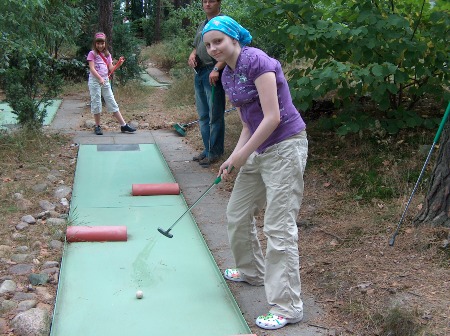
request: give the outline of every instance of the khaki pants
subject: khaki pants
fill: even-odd
[[[262,154],[253,153],[241,169],[237,176],[227,209],[228,233],[232,252],[236,263],[236,267],[247,282],[254,285],[265,285],[266,296],[269,304],[274,306],[269,312],[289,318],[297,318],[303,315],[303,304],[300,297],[301,287],[299,268],[298,233],[296,221],[302,200],[304,187],[303,176],[307,159],[308,144],[306,130],[296,135],[270,147]],[[267,246],[264,258],[255,225],[255,214],[266,205],[264,220],[264,233],[267,238]]]

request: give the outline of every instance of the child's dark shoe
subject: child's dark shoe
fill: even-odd
[[[103,133],[101,127],[102,126],[95,126],[94,131],[95,134],[98,135],[103,135]]]
[[[121,132],[124,133],[126,132],[131,133],[136,131],[136,129],[132,127],[128,124],[127,124],[123,126],[121,126]]]

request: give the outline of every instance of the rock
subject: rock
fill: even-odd
[[[24,222],[21,222],[19,223],[15,226],[16,230],[21,231],[22,231],[26,230],[29,226],[28,224]]]
[[[59,267],[59,262],[55,261],[47,261],[43,264],[42,268],[45,269],[57,267]]]
[[[33,203],[30,201],[26,199],[19,199],[17,202],[17,206],[19,210],[27,210],[33,206]]]
[[[34,185],[32,188],[35,192],[40,193],[41,193],[47,190],[48,185],[46,184],[48,183],[41,183]]]
[[[61,205],[67,207],[65,206],[69,206],[69,203],[67,199],[65,198],[61,198],[60,203]]]
[[[50,331],[50,316],[48,311],[38,308],[33,308],[23,312],[16,315],[11,322],[15,332],[19,336],[45,336],[49,335]]]
[[[41,272],[43,273],[37,274],[33,273],[29,275],[28,280],[29,278],[30,283],[35,286],[38,285],[43,285],[47,283],[49,279],[49,277],[47,273]]]
[[[26,215],[21,218],[21,221],[26,223],[29,224],[34,224],[36,223],[36,219],[32,216],[30,215]]]
[[[48,303],[52,303],[53,301],[53,296],[49,293],[47,288],[43,287],[36,287],[36,292],[39,297],[41,297],[42,300]]]
[[[5,280],[0,286],[0,294],[11,293],[15,291],[17,287],[16,283],[14,281],[10,280]]]
[[[17,303],[11,300],[5,300],[1,302],[0,311],[2,314],[10,311],[16,309],[17,305]]]
[[[22,263],[29,259],[30,255],[28,254],[15,254],[11,256],[11,260],[14,262],[18,263]]]
[[[59,230],[55,230],[55,231],[52,235],[52,239],[57,240],[64,241],[65,235],[65,233],[61,230],[57,229]]]
[[[93,128],[96,124],[94,120],[93,119],[89,119],[85,121],[85,127],[90,129]]]
[[[0,245],[0,258],[2,258],[8,256],[11,252],[12,248],[9,246],[4,245]]]
[[[42,212],[41,212],[38,214],[36,216],[37,219],[45,219],[49,217],[50,217],[50,211],[44,211]]]
[[[17,248],[16,246],[16,251],[20,253],[24,253],[28,251],[29,250],[28,246],[18,246]]]
[[[66,225],[66,221],[65,219],[57,218],[49,218],[46,223],[51,226],[64,226]]]
[[[63,243],[61,241],[57,240],[51,240],[49,244],[49,247],[53,250],[58,250],[62,249],[63,245]]]
[[[11,238],[16,241],[25,240],[27,239],[27,236],[22,234],[18,232],[16,232],[11,235]]]
[[[50,274],[59,273],[59,268],[57,267],[53,267],[51,268],[47,268],[42,270],[41,274],[44,273],[50,275]]]
[[[55,205],[50,202],[45,200],[41,200],[39,203],[39,205],[40,205],[42,209],[49,211],[53,210],[55,209]]]
[[[60,177],[62,176],[60,171],[55,169],[52,169],[50,172],[50,174],[56,177]]]
[[[35,300],[25,300],[23,301],[22,301],[18,304],[17,311],[21,312],[26,311],[32,308],[35,308],[37,304],[37,301]]]
[[[72,188],[68,187],[70,186],[62,185],[57,188],[54,193],[54,197],[57,199],[66,198],[72,192]]]
[[[18,302],[26,300],[36,300],[36,296],[37,297],[35,293],[28,293],[20,292],[16,292],[13,297],[12,300]]]
[[[20,264],[10,267],[9,272],[15,275],[24,275],[29,273],[33,271],[32,270],[34,266],[33,264]]]
[[[59,179],[57,177],[51,174],[49,174],[48,173],[47,178],[50,182],[55,182]]]
[[[18,200],[23,199],[23,195],[20,193],[14,193],[13,195],[13,199],[16,200]]]
[[[37,250],[41,249],[43,245],[42,242],[38,241],[34,241],[36,242],[33,242],[31,248],[32,246],[32,250]]]

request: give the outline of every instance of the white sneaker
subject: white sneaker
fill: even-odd
[[[246,281],[241,277],[240,271],[239,273],[238,269],[226,269],[224,272],[224,277],[228,280],[238,282],[242,282]]]
[[[301,321],[303,317],[303,314],[301,317],[293,319],[286,318],[282,316],[273,314],[269,312],[268,314],[263,315],[259,316],[256,320],[256,325],[261,328],[264,329],[272,330],[279,329],[287,325],[288,324],[297,323]]]

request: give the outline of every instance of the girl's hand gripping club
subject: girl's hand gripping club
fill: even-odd
[[[118,61],[115,65],[110,73],[109,72],[108,78],[110,78],[116,69],[122,65],[124,63],[125,59],[123,56],[121,56]]]

